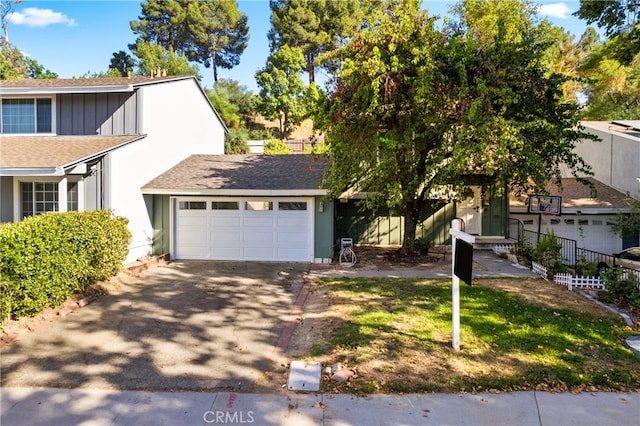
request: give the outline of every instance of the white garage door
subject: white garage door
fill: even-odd
[[[264,199],[241,198],[206,198],[183,197],[175,199],[175,258],[181,259],[240,260],[263,261],[313,261],[313,198]]]
[[[608,216],[563,216],[557,217],[543,217],[542,228],[542,233],[549,233],[550,229],[558,236],[570,239],[577,241],[578,247],[605,254],[611,254],[620,250],[621,240],[613,231],[611,226],[615,218]]]

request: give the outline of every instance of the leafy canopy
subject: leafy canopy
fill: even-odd
[[[357,34],[339,54],[344,63],[331,103],[329,138],[333,161],[330,168],[329,184],[334,196],[348,189],[367,191],[369,205],[399,208],[405,215],[404,249],[412,249],[416,222],[426,201],[433,198],[462,199],[471,177],[522,191],[532,188],[542,189],[548,180],[561,178],[559,164],[565,163],[574,174],[589,174],[589,168],[572,150],[576,142],[586,136],[578,128],[578,111],[575,105],[561,103],[563,77],[548,75],[542,63],[546,45],[538,41],[531,32],[523,32],[518,42],[499,30],[490,44],[460,30],[436,30],[433,18],[420,10],[418,1],[389,2],[389,9],[376,11],[368,29]]]

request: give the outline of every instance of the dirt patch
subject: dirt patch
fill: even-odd
[[[381,247],[377,246],[357,246],[354,248],[357,258],[357,263],[349,267],[340,265],[338,257],[334,259],[331,267],[338,269],[371,270],[377,270],[382,271],[386,270],[409,269],[419,268],[437,270],[451,270],[451,256],[450,247],[446,246],[440,246],[434,247],[425,255],[416,254],[404,255],[400,254],[398,246]]]

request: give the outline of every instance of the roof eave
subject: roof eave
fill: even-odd
[[[73,168],[79,164],[87,162],[105,155],[105,154],[121,147],[140,140],[146,138],[147,134],[142,134],[136,136],[117,145],[115,145],[93,153],[84,157],[77,159],[59,166],[60,168],[65,169]]]
[[[65,174],[64,169],[57,167],[5,167],[0,169],[0,176],[61,176]]]
[[[272,197],[276,196],[280,197],[295,196],[324,196],[329,192],[325,189],[297,189],[293,190],[283,189],[199,189],[179,188],[171,189],[163,188],[143,187],[141,190],[143,194],[154,195],[189,196],[257,196]]]
[[[134,92],[134,84],[128,84],[126,85],[92,86],[78,86],[56,87],[16,87],[0,88],[0,96],[5,95],[47,95],[71,93],[77,94],[90,93],[105,93],[128,92]]]

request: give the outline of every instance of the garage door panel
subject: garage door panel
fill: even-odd
[[[300,232],[277,232],[277,242],[280,244],[284,243],[287,244],[294,244],[299,246],[303,243],[308,243],[308,237],[306,233]]]
[[[251,260],[274,260],[274,251],[272,247],[244,247],[244,258]]]
[[[265,228],[273,228],[274,218],[270,216],[266,217],[261,217],[245,216],[243,219],[243,227],[251,227],[264,229]]]
[[[225,228],[215,228],[209,230],[209,240],[213,246],[217,246],[221,244],[227,244],[234,243],[241,244],[242,240],[242,232],[238,230],[229,230]]]
[[[179,217],[181,226],[185,226],[187,227],[191,226],[196,227],[206,227],[208,222],[207,216],[203,215],[183,214]]]
[[[216,260],[243,260],[243,251],[241,247],[232,248],[230,247],[214,247],[210,249],[208,258]]]
[[[278,228],[293,228],[306,229],[307,225],[308,217],[303,217],[297,216],[299,217],[278,217],[276,223]]]
[[[222,216],[223,217],[218,216],[214,216],[210,218],[210,226],[227,227],[232,227],[239,228],[242,222],[241,218],[237,216],[236,217]]]
[[[203,228],[181,228],[181,234],[184,238],[182,240],[182,245],[206,245],[207,241],[207,233],[203,232]]]
[[[179,246],[177,249],[177,254],[180,258],[191,259],[207,259],[207,252],[206,247],[198,246]]]
[[[244,239],[245,243],[249,244],[249,245],[258,243],[262,245],[263,244],[269,244],[271,245],[274,241],[274,233],[271,231],[249,230],[247,232],[245,229],[244,235]]]

